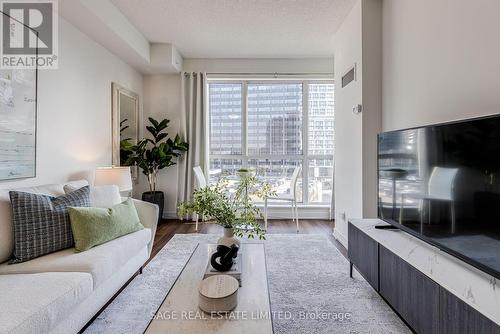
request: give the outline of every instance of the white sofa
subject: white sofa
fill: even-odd
[[[158,206],[134,199],[141,222],[145,229],[124,236],[81,253],[75,253],[73,249],[67,249],[40,257],[20,264],[10,265],[6,262],[0,263],[0,333],[78,333],[93,317],[146,262],[151,254],[158,216]],[[11,209],[7,190],[0,190],[0,262],[5,261],[7,256],[11,253],[13,244],[12,236]],[[19,189],[23,191],[58,196],[64,194],[63,184]]]

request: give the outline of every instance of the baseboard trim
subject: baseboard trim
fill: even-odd
[[[299,219],[324,219],[331,220],[330,207],[328,206],[306,206],[300,207],[299,205],[298,209],[299,215]],[[286,206],[282,206],[276,205],[277,206],[268,207],[268,219],[293,219],[292,215],[291,208]],[[164,211],[163,216],[164,219],[178,219],[177,213],[174,211]],[[258,207],[263,213],[263,208],[259,206]]]
[[[334,228],[333,233],[334,238],[340,242],[346,249],[348,248],[348,244],[347,239],[343,234],[339,232],[337,228]]]
[[[162,217],[164,219],[178,219],[177,212],[175,211],[164,211]]]

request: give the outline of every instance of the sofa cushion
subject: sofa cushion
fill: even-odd
[[[0,263],[7,261],[12,255],[14,243],[13,235],[12,212],[9,194],[9,190],[0,190]],[[59,196],[64,194],[63,185],[51,184],[53,185],[48,185],[25,188],[13,189],[14,190],[38,194],[43,194],[53,196]]]
[[[73,310],[82,302],[91,295],[93,288],[91,275],[87,273],[49,273],[9,275],[0,275],[0,323],[0,333],[48,333]]]
[[[137,232],[145,227],[140,223],[136,208],[133,203],[132,199],[128,198],[127,200],[110,208],[81,207],[73,207],[69,208],[70,221],[74,239],[76,251],[85,251],[93,247],[110,241],[130,233]]]
[[[90,202],[92,207],[103,208],[109,208],[122,202],[122,200],[118,186],[114,185],[108,185],[104,186],[90,186]],[[80,188],[77,184],[73,183],[71,184],[67,184],[64,186],[64,190],[67,194]]]
[[[86,207],[90,206],[89,187],[87,186],[75,191],[58,197],[15,191],[9,191],[13,213],[12,218],[14,230],[14,249],[12,257],[9,263],[17,263],[24,262],[43,255],[71,247],[74,245],[68,210],[70,206]]]
[[[74,190],[90,185],[88,181],[84,179],[79,180],[72,181],[65,183],[63,187],[64,189],[68,187],[73,189]],[[65,189],[64,191],[67,193]]]
[[[12,254],[14,242],[13,237],[12,214],[9,191],[20,191],[38,194],[43,194],[56,197],[65,194],[62,184],[48,184],[39,186],[11,189],[4,189],[0,190],[0,263],[9,260]],[[89,184],[86,180],[79,180],[77,181],[72,181],[66,184],[66,185],[80,188]]]
[[[151,234],[150,229],[145,229],[129,234],[93,248],[84,252],[76,253],[74,248],[68,249],[40,257],[27,262],[9,265],[5,263],[0,265],[0,275],[5,274],[19,274],[49,272],[82,272],[91,273],[93,280],[94,288],[100,285],[116,272],[131,258],[144,250],[147,252],[147,245],[151,238]]]

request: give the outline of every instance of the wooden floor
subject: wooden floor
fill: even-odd
[[[194,223],[177,220],[163,220],[158,226],[154,242],[151,258],[153,258],[170,239],[176,234],[185,234],[196,233]],[[304,219],[299,221],[300,225],[300,230],[299,234],[323,234],[328,237],[331,242],[340,250],[343,255],[347,257],[346,249],[336,240],[332,237],[334,222],[327,220],[308,220]],[[268,233],[273,234],[296,234],[296,225],[290,220],[270,220],[268,226]],[[223,234],[223,228],[218,225],[209,223],[199,224],[199,233],[206,234]]]

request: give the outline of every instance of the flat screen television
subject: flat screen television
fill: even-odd
[[[500,115],[479,118],[382,133],[378,137],[378,217],[383,220],[429,243],[500,279]]]

